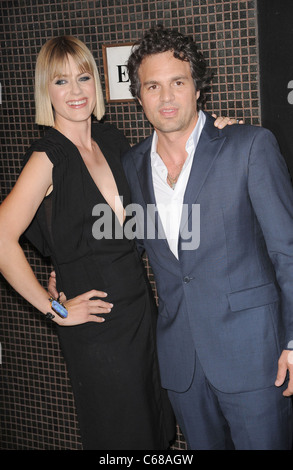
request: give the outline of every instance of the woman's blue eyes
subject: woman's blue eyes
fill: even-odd
[[[91,77],[89,76],[84,76],[80,78],[80,81],[87,81],[91,79]]]
[[[57,85],[62,85],[67,83],[67,80],[65,79],[57,79],[55,83]],[[83,76],[78,79],[78,80],[82,82],[85,82],[91,79],[91,76]]]
[[[65,83],[67,81],[59,79],[54,83],[57,85],[61,85]]]

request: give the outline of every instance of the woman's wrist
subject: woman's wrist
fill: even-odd
[[[45,318],[51,321],[53,321],[59,324],[64,322],[61,321],[66,319],[68,315],[68,311],[64,304],[59,300],[59,296],[56,300],[53,296],[48,299],[49,303],[49,307],[45,313]]]
[[[67,318],[68,314],[68,311],[64,304],[59,299],[59,297],[56,299],[52,297],[50,297],[49,300],[51,307],[50,312],[52,311],[58,315],[62,318]]]

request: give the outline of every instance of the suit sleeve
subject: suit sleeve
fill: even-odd
[[[281,291],[281,300],[283,319],[286,331],[285,348],[293,349],[293,189],[288,169],[275,138],[271,132],[265,129],[259,129],[251,145],[248,169],[248,186],[250,198],[256,215],[261,226],[266,243],[268,252],[274,266],[277,278]]]

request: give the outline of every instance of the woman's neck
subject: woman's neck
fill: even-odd
[[[61,121],[55,122],[54,128],[60,132],[66,137],[75,145],[79,148],[91,148],[91,119],[86,121],[81,122],[77,122]]]

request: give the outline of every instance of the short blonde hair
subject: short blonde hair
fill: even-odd
[[[44,44],[39,53],[37,60],[35,72],[35,97],[36,113],[35,122],[40,125],[49,126],[54,126],[54,114],[49,94],[48,88],[49,82],[53,80],[55,76],[61,74],[64,66],[64,62],[70,55],[76,63],[82,73],[90,73],[94,78],[96,90],[96,104],[93,113],[98,120],[102,118],[105,112],[105,108],[104,101],[99,74],[97,68],[95,61],[91,53],[85,44],[78,39],[72,36],[60,36],[51,39]]]

